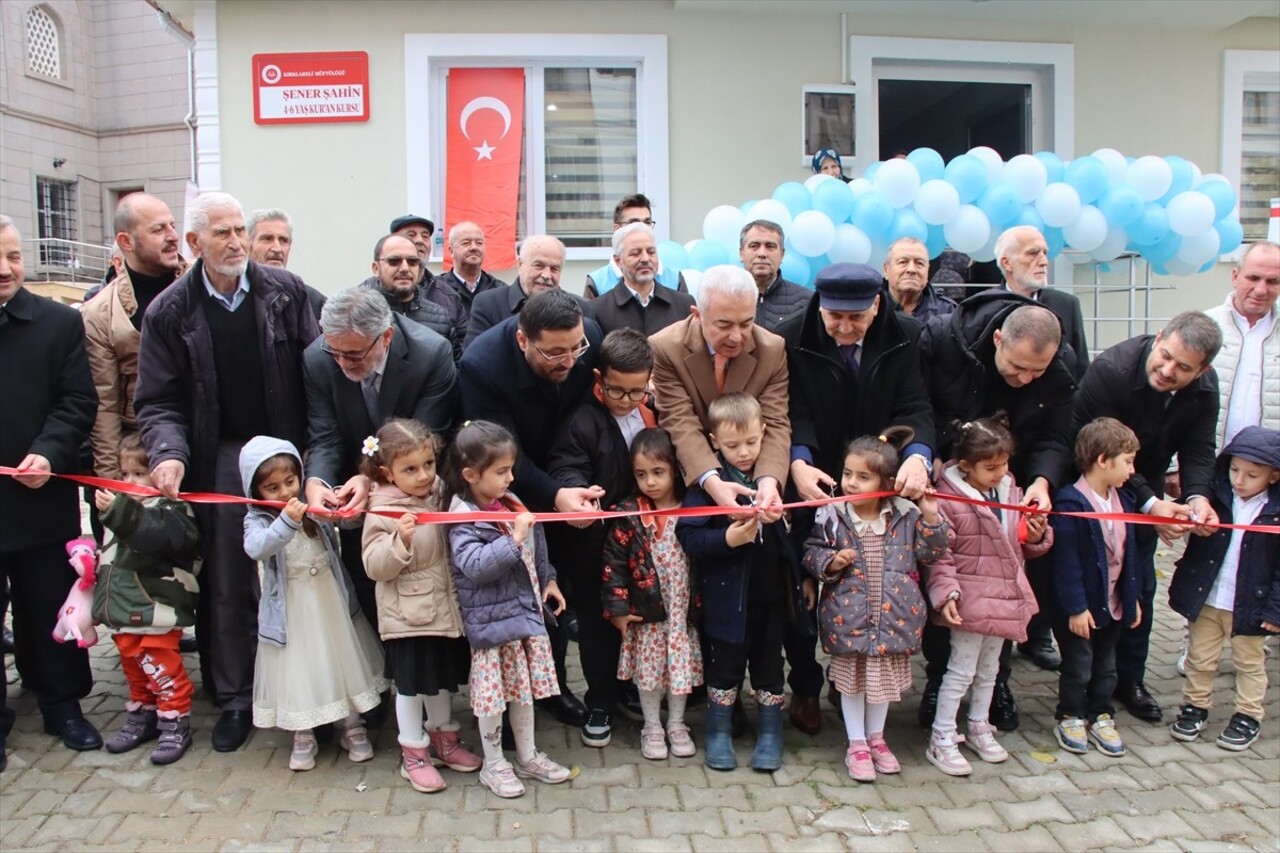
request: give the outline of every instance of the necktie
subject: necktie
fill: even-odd
[[[717,394],[722,395],[725,391],[726,376],[729,358],[718,353],[713,356],[715,379]]]
[[[858,360],[858,355],[860,344],[839,347],[842,358],[855,383],[859,380],[860,366]]]
[[[378,390],[375,386],[376,373],[361,381],[361,391],[366,411],[375,432],[381,425],[381,420],[379,412]]]

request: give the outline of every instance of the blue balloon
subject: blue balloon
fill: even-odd
[[[808,280],[796,282],[811,289],[813,289],[816,277],[821,270],[833,264],[828,255],[824,254],[816,257],[807,259],[810,270],[810,275]]]
[[[1047,151],[1040,151],[1033,154],[1045,167],[1048,175],[1047,183],[1061,182],[1063,178],[1065,167],[1061,158],[1053,152]]]
[[[801,183],[793,181],[788,181],[777,186],[772,194],[772,198],[784,204],[788,209],[793,217],[812,208],[812,199],[809,190]]]
[[[928,227],[928,235],[925,241],[926,248],[931,259],[936,258],[947,248],[947,242],[944,231],[944,226],[940,225],[932,225]]]
[[[1049,257],[1054,258],[1061,254],[1066,245],[1066,241],[1061,228],[1046,226],[1042,232],[1046,242]]]
[[[1219,254],[1227,254],[1238,248],[1244,238],[1243,230],[1240,222],[1233,219],[1222,219],[1215,223],[1213,227],[1217,230],[1220,239]]]
[[[720,243],[703,239],[689,251],[689,266],[700,271],[704,271],[711,266],[734,263],[735,259],[733,251],[728,247]]]
[[[919,215],[909,208],[904,207],[896,211],[888,230],[887,241],[890,243],[897,239],[905,237],[914,237],[922,242],[926,241],[929,235],[929,227]]]
[[[749,216],[751,210],[758,201],[757,199],[751,199],[739,206],[739,210],[745,215]]]
[[[1158,202],[1152,202],[1145,205],[1140,215],[1132,222],[1126,228],[1131,243],[1141,247],[1152,245],[1164,237],[1169,231],[1169,221],[1167,212],[1162,204]]]
[[[1142,254],[1150,263],[1162,265],[1173,259],[1181,248],[1183,238],[1174,232],[1170,231],[1155,243],[1144,247]]]
[[[1213,202],[1215,210],[1215,221],[1227,217],[1235,207],[1236,199],[1235,192],[1226,180],[1219,178],[1213,178],[1200,183],[1195,189],[1209,197]]]
[[[1164,265],[1163,263],[1152,262],[1150,265],[1152,272],[1158,275],[1165,276],[1171,275],[1170,273]]]
[[[1021,210],[1021,205],[1016,190],[1008,183],[1002,181],[989,184],[975,203],[987,216],[991,223],[993,234],[1002,231],[1016,219]]]
[[[1195,178],[1195,170],[1191,163],[1180,156],[1171,155],[1164,158],[1172,173],[1172,181],[1168,192],[1157,201],[1164,206],[1175,196],[1190,189]]]
[[[986,187],[988,176],[986,165],[975,156],[967,154],[956,156],[944,169],[944,179],[955,187],[963,205],[972,203]]]
[[[875,174],[878,170],[881,164],[877,161],[870,164],[868,166],[864,171],[861,177],[869,181],[873,180]]]
[[[943,178],[945,170],[945,162],[941,155],[933,148],[923,147],[914,150],[906,156],[907,161],[916,167],[920,175],[921,184],[930,180]]]
[[[813,209],[826,214],[831,220],[833,224],[839,224],[848,220],[854,205],[854,199],[846,184],[839,180],[826,180],[819,183],[812,192]]]
[[[780,269],[780,273],[784,279],[801,284],[809,285],[812,281],[809,261],[797,253],[788,252],[784,257]]]
[[[1098,200],[1097,205],[1110,226],[1126,227],[1144,213],[1144,202],[1138,190],[1128,185],[1113,185],[1106,190]]]
[[[680,243],[668,240],[658,244],[657,249],[660,261],[664,269],[678,271],[683,269],[690,268],[690,261],[689,254]]]
[[[1064,175],[1065,182],[1075,188],[1080,196],[1082,204],[1090,204],[1097,200],[1107,187],[1109,179],[1107,168],[1100,160],[1091,156],[1084,156],[1075,159],[1067,165]]]
[[[856,198],[850,220],[873,241],[882,236],[893,221],[894,209],[884,194],[873,189]]]
[[[1045,223],[1033,204],[1027,204],[1022,206],[1018,216],[1012,225],[1027,226],[1031,226],[1042,232],[1045,230]]]
[[[1205,273],[1211,271],[1215,266],[1218,262],[1216,258],[1207,262],[1201,267],[1197,271],[1197,273]]]

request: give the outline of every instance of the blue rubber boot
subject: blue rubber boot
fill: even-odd
[[[782,704],[758,705],[758,731],[756,745],[752,759],[753,770],[764,772],[772,772],[780,769],[782,761],[783,740],[782,735]]]
[[[730,771],[738,767],[732,741],[732,726],[733,708],[732,704],[718,704],[709,698],[706,706],[705,729],[705,765],[711,769],[723,771]]]

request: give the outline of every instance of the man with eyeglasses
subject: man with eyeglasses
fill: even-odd
[[[657,281],[657,271],[660,265],[652,228],[644,223],[632,223],[615,230],[612,241],[614,261],[623,272],[622,286],[616,286],[591,302],[595,318],[605,334],[620,328],[631,328],[647,336],[689,316],[694,301],[688,294],[672,290]]]
[[[452,341],[465,340],[469,319],[469,310],[467,304],[447,283],[433,275],[427,266],[432,253],[432,238],[436,227],[431,221],[421,216],[407,214],[391,221],[388,232],[407,239],[413,244],[420,262],[418,284],[419,291],[422,298],[444,309],[453,328],[447,337]],[[460,354],[455,346],[455,360]]]
[[[308,423],[308,458],[304,490],[308,504],[320,512],[342,513],[363,507],[371,486],[368,478],[358,472],[361,442],[392,417],[418,419],[438,434],[446,433],[454,422],[457,409],[456,371],[448,341],[437,333],[391,311],[386,300],[369,289],[357,287],[341,290],[327,301],[320,320],[321,336],[311,343],[303,357]],[[339,529],[342,557],[366,617],[376,624],[374,585],[363,569],[360,527]]]
[[[613,219],[614,232],[628,225],[642,223],[653,229],[656,224],[652,214],[652,203],[645,194],[637,193],[625,197],[616,204]],[[587,276],[583,296],[590,301],[614,288],[624,277],[616,257]],[[655,274],[656,281],[669,289],[688,293],[681,271],[665,269],[659,261]]]
[[[565,259],[565,247],[559,239],[549,235],[530,235],[519,244],[518,255],[517,279],[512,285],[491,290],[476,296],[473,302],[470,320],[464,345],[464,351],[485,331],[518,314],[528,299],[539,293],[561,287],[560,281]],[[569,294],[577,303],[584,316],[591,316],[589,304],[582,298]]]
[[[394,234],[387,234],[375,244],[371,276],[360,285],[367,289],[375,289],[381,292],[392,311],[429,329],[444,337],[449,341],[455,363],[461,356],[465,327],[460,328],[450,317],[446,309],[428,299],[418,283],[423,264],[410,240]]]
[[[498,422],[513,433],[520,448],[511,488],[532,511],[574,512],[594,510],[605,491],[598,486],[566,488],[549,474],[549,456],[554,441],[561,433],[571,413],[592,393],[597,354],[602,338],[599,326],[582,312],[581,300],[553,286],[527,298],[516,317],[509,317],[479,336],[467,349],[459,365],[459,385],[464,419]],[[581,728],[587,717],[586,707],[568,689],[563,666],[567,640],[561,626],[549,626],[562,695],[537,702],[564,724]]]

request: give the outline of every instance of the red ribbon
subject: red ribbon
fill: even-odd
[[[575,512],[534,512],[535,519],[540,522],[606,521],[626,517],[664,517],[685,518],[743,514],[753,510],[749,507],[712,506],[618,512],[599,510]],[[1088,519],[1117,521],[1128,524],[1200,526],[1198,522],[1187,519],[1162,517],[1133,513],[1108,513],[1042,510],[1037,507],[1007,504],[951,494],[936,494],[937,498],[1028,515],[1038,513]],[[467,513],[425,512],[415,514],[416,522],[424,524],[454,524],[468,522],[512,522],[517,512],[476,511]],[[160,496],[158,489],[100,477],[56,473],[51,476],[88,486],[144,497]],[[283,509],[286,503],[204,492],[180,492],[179,498],[189,503],[206,504],[239,504]],[[897,493],[887,491],[850,496],[837,496],[785,504],[782,509],[806,508],[838,503],[895,497]],[[368,514],[397,519],[405,513],[393,510],[369,509],[330,513],[308,508],[308,512],[345,518]],[[1210,527],[1274,535],[1280,533],[1278,526],[1217,522]],[[14,476],[29,472],[0,465],[0,476]]]

